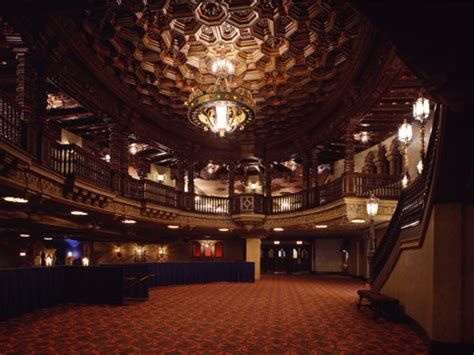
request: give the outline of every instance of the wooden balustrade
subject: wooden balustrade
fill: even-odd
[[[110,166],[108,163],[86,151],[80,147],[73,144],[63,145],[55,143],[51,145],[51,151],[50,168],[55,171],[63,175],[76,178],[88,183],[107,189],[112,189],[112,176]]]
[[[305,206],[307,192],[305,191],[295,193],[286,195],[276,196],[272,197],[272,213],[280,213],[296,211],[303,209]]]
[[[178,201],[177,194],[176,190],[172,187],[163,184],[148,180],[144,180],[143,187],[144,190],[143,195],[145,200],[165,206],[172,207],[178,207]]]
[[[144,198],[144,192],[145,188],[144,187],[145,182],[146,181],[133,178],[131,176],[127,176],[125,182],[125,190],[124,195],[131,198],[139,200],[143,200]]]
[[[0,136],[12,143],[20,147],[25,147],[25,126],[21,116],[21,110],[13,101],[8,98],[6,94],[0,92]]]
[[[229,214],[229,199],[224,197],[209,196],[201,195],[195,195],[194,200],[194,211],[203,213],[212,214],[222,214],[224,215]]]
[[[326,184],[319,187],[319,198],[318,205],[323,205],[337,200],[342,198],[343,194],[343,179],[344,178],[340,177]]]
[[[381,199],[398,199],[402,189],[401,182],[401,178],[398,176],[372,174],[354,173],[345,176],[345,178],[353,179],[354,193],[356,197],[368,197],[372,194]]]
[[[232,213],[235,214],[255,213],[264,214],[264,202],[265,198],[262,194],[248,193],[244,193],[242,194],[237,194],[233,197],[232,206]]]

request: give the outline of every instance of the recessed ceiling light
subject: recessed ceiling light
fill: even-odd
[[[19,197],[7,196],[2,198],[4,199],[3,200],[7,202],[15,203],[19,203],[23,204],[28,203],[28,200],[24,198]]]
[[[70,213],[71,215],[80,216],[84,216],[88,215],[88,213],[83,211],[71,211]]]
[[[177,225],[168,225],[167,227],[170,229],[178,229],[181,228]]]
[[[324,229],[328,227],[328,225],[315,225],[315,228],[320,229]]]
[[[26,252],[21,252],[18,254],[22,257],[25,257],[26,256]]]
[[[359,219],[355,218],[357,219],[352,219],[351,222],[353,223],[357,223],[362,224],[360,223],[365,223],[365,220],[363,219]]]
[[[29,238],[30,236],[30,234],[20,234],[20,237],[25,238]]]
[[[51,240],[53,240],[53,238],[51,237],[45,237],[42,239],[50,241]]]
[[[7,65],[7,61],[3,60],[1,62],[0,60],[0,64],[3,65]]]
[[[275,245],[279,245],[280,243],[281,242],[277,240],[273,242]]]
[[[284,228],[280,227],[276,227],[272,229],[274,230],[272,231],[279,232],[284,231]]]
[[[218,230],[222,232],[228,232],[229,230],[229,228],[219,228]]]
[[[122,223],[125,224],[135,224],[136,222],[136,220],[130,219],[126,219],[122,220]]]

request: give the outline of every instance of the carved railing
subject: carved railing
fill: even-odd
[[[381,199],[398,199],[402,189],[400,176],[373,174],[353,173],[345,176],[345,178],[353,179],[354,193],[356,197],[368,197],[372,194]]]
[[[242,194],[238,194],[233,197],[232,206],[232,214],[240,214],[253,213],[264,214],[264,196],[260,194],[248,193],[244,193]]]
[[[203,195],[195,195],[194,200],[194,211],[209,214],[220,214],[225,215],[229,214],[229,199],[224,197],[209,196]]]
[[[296,211],[300,210],[305,208],[306,203],[307,191],[302,191],[300,192],[286,195],[276,196],[272,197],[272,213],[280,213]]]
[[[25,126],[22,120],[21,111],[19,107],[11,100],[10,100],[6,94],[0,92],[0,136],[4,138],[11,143],[20,147],[25,147]]]
[[[435,175],[435,168],[437,153],[439,149],[441,132],[441,113],[439,108],[434,114],[432,132],[425,160],[423,173],[416,178],[401,194],[397,206],[383,238],[377,247],[372,262],[372,270],[371,274],[373,283],[380,287],[381,283],[379,277],[383,278],[382,271],[393,253],[398,252],[395,248],[402,238],[403,230],[418,226],[418,225],[428,223],[429,215],[426,210],[428,203],[430,189]]]
[[[144,200],[156,203],[164,206],[173,207],[178,207],[177,191],[172,187],[155,182],[148,180],[144,180]]]
[[[139,200],[143,200],[144,198],[144,180],[135,179],[130,176],[128,176],[127,178],[126,176],[125,186],[126,186],[124,195],[130,198]]]
[[[315,207],[329,203],[340,199],[345,196],[364,197],[369,197],[372,193],[379,198],[384,199],[398,199],[401,191],[400,177],[375,174],[349,173],[345,175],[317,188],[314,188],[291,194],[272,197],[272,208],[271,213],[280,213],[291,212]]]
[[[319,199],[318,204],[323,205],[337,200],[343,198],[343,178],[341,177],[319,187]]]
[[[147,180],[134,179],[126,174],[124,176],[112,170],[110,164],[93,154],[74,144],[62,145],[45,139],[43,143],[48,142],[49,158],[41,162],[57,173],[68,177],[75,178],[99,187],[118,192],[125,196],[135,199],[175,208],[209,214],[223,215],[245,213],[273,214],[289,212],[312,208],[338,200],[345,196],[368,197],[372,192],[378,197],[384,199],[397,199],[400,192],[400,183],[396,177],[382,175],[353,173],[344,175],[324,185],[318,187],[287,195],[266,197],[260,194],[237,194],[231,199],[223,197],[197,195],[176,191],[173,187]],[[21,142],[21,127],[18,112],[13,109],[4,110],[9,113],[2,116],[2,133],[8,140],[13,139],[15,144]],[[417,206],[411,205],[412,210]]]
[[[70,144],[64,145],[56,143],[51,145],[50,164],[51,169],[63,175],[70,177],[77,178],[85,182],[107,189],[112,189],[112,177],[110,165],[98,157],[91,154],[75,144]]]

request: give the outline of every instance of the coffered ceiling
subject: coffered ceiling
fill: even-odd
[[[133,142],[142,143],[159,164],[162,154],[173,154],[175,158],[190,157],[196,161],[214,161],[224,163],[252,157],[274,161],[282,161],[315,148],[321,150],[321,162],[330,162],[344,157],[343,131],[350,124],[355,127],[355,133],[368,132],[372,143],[377,143],[393,133],[406,115],[421,85],[398,58],[393,47],[357,10],[350,1],[316,0],[300,1],[278,0],[209,0],[203,1],[153,0],[85,1],[72,7],[45,8],[41,16],[33,19],[20,5],[3,20],[0,41],[6,64],[0,73],[0,81],[14,90],[15,68],[12,52],[17,44],[10,41],[12,28],[22,36],[22,46],[31,46],[44,56],[52,95],[65,95],[78,104],[61,108],[49,107],[48,119],[106,148],[111,125],[118,122],[126,125]],[[210,69],[213,59],[222,56],[231,59],[236,68],[231,86],[248,88],[257,102],[257,118],[244,132],[235,132],[222,139],[202,131],[188,122],[185,102],[194,88],[205,90],[215,81]],[[367,147],[360,143],[356,150]]]
[[[227,1],[148,1],[146,6],[142,1],[124,1],[96,7],[88,12],[83,21],[83,28],[98,60],[113,68],[117,78],[137,93],[141,104],[150,106],[158,112],[156,119],[175,122],[191,130],[199,130],[188,123],[186,101],[194,88],[205,90],[216,80],[209,69],[214,59],[224,56],[232,61],[236,67],[231,86],[250,89],[258,105],[256,122],[243,133],[229,136],[226,140],[237,140],[243,136],[257,136],[269,144],[276,143],[297,127],[310,129],[319,122],[321,111],[330,111],[330,105],[337,105],[337,98],[364,56],[363,42],[369,39],[366,24],[349,2],[333,1],[257,1],[253,0]]]

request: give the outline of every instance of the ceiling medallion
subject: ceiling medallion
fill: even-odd
[[[241,87],[234,90],[230,89],[229,82],[230,78],[234,71],[234,65],[230,60],[224,58],[215,60],[212,66],[212,73],[217,76],[215,85],[210,86],[206,93],[196,88],[192,92],[187,103],[189,109],[188,116],[190,122],[206,131],[211,131],[219,134],[220,137],[224,137],[226,133],[230,133],[238,129],[243,130],[254,120],[256,103],[253,99],[250,91]]]

